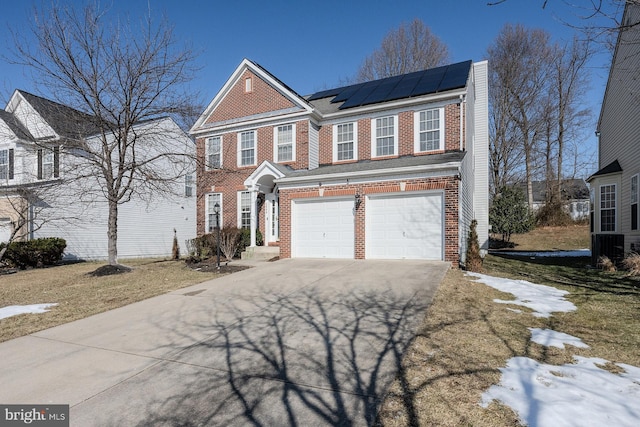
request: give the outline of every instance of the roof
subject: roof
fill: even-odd
[[[322,112],[334,110],[342,110],[350,108],[431,94],[444,92],[465,87],[470,73],[472,60],[462,62],[401,75],[317,92],[305,98],[313,105]]]
[[[96,133],[99,129],[94,124],[95,117],[75,109],[21,90],[17,90],[24,98],[42,117],[55,131],[59,136],[72,139],[79,139]]]
[[[561,187],[562,195],[565,200],[585,199],[589,199],[590,196],[588,187],[583,179],[564,179],[561,183]],[[547,181],[532,181],[533,202],[546,202],[547,185]],[[519,183],[518,186],[526,190],[526,183]]]
[[[33,141],[34,139],[30,133],[17,119],[14,115],[4,110],[0,110],[0,120],[2,120],[19,139]]]
[[[320,176],[324,175],[371,171],[386,169],[394,169],[408,167],[419,166],[438,165],[453,162],[460,162],[464,157],[466,152],[455,151],[441,154],[436,154],[424,156],[406,156],[384,160],[365,160],[354,163],[323,165],[311,170],[291,170],[286,173],[286,178]]]
[[[622,172],[623,170],[620,165],[620,164],[617,159],[612,162],[604,167],[593,174],[588,178],[587,177],[587,181],[589,181],[595,177],[609,174]]]

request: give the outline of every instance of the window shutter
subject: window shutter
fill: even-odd
[[[54,158],[54,170],[53,174],[54,178],[58,178],[59,176],[59,155],[60,149],[59,151],[59,146],[57,146],[53,148]]]
[[[37,153],[37,179],[42,179],[43,177],[43,150],[38,148]]]
[[[9,169],[8,174],[8,179],[10,180],[14,179],[14,149],[9,149],[9,151],[8,156],[9,156],[8,160],[9,164],[8,165]]]

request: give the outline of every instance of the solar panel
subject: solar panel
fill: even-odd
[[[342,102],[348,99],[353,95],[361,88],[367,83],[361,83],[359,84],[346,87],[343,87],[342,90],[339,95],[338,95],[330,102],[334,103],[338,102]]]
[[[331,97],[331,103],[341,103],[339,110],[383,102],[450,90],[466,86],[467,80],[472,61],[463,62],[407,74],[318,92],[311,95],[307,100],[311,101]]]
[[[317,92],[311,95],[308,99],[310,101],[338,95],[343,89],[344,88],[333,88],[335,89],[331,89]]]
[[[390,93],[394,90],[397,85],[402,79],[403,76],[397,76],[386,79],[383,79],[378,87],[372,92],[367,97],[362,103],[361,105],[364,105],[387,101]]]
[[[347,99],[338,109],[344,109],[358,106],[362,105],[364,101],[380,84],[380,80],[374,81],[365,83],[358,91]]]
[[[438,88],[438,92],[455,89],[465,86],[468,78],[469,72],[471,65],[471,61],[467,61],[461,63],[453,64],[449,66]]]
[[[422,72],[418,73],[412,73],[404,76],[401,80],[388,95],[386,101],[401,99],[410,96],[421,77],[423,73]]]
[[[410,96],[418,96],[426,94],[433,93],[437,91],[441,81],[446,71],[446,67],[439,67],[435,69],[428,70],[424,73],[422,77],[415,87]]]

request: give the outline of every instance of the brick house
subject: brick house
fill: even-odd
[[[259,65],[245,58],[236,69],[193,126],[190,132],[196,139],[199,166],[197,174],[197,234],[209,233],[215,225],[214,205],[220,206],[220,224],[252,229],[251,244],[256,246],[256,230],[260,231],[266,246],[278,246],[280,257],[445,260],[456,266],[464,261],[469,224],[476,218],[481,249],[488,249],[488,122],[487,63],[468,61],[394,77],[319,92],[302,97]]]

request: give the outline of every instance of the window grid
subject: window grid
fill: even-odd
[[[207,228],[206,232],[212,232],[215,228],[216,224],[216,220],[214,211],[214,207],[217,202],[220,207],[220,215],[219,222],[222,227],[222,197],[221,193],[213,193],[208,195],[207,200]]]
[[[47,150],[43,150],[42,163],[42,179],[49,179],[53,177],[54,165],[54,154],[53,150],[45,149]]]
[[[616,203],[616,190],[615,185],[604,185],[600,187],[600,209],[601,231],[605,232],[608,231],[615,231]]]
[[[214,137],[207,140],[207,167],[209,170],[214,169],[221,169],[221,137]]]
[[[337,160],[350,160],[354,159],[354,128],[353,123],[343,124],[337,125],[336,133],[337,135]]]
[[[419,124],[420,128],[419,134],[420,144],[420,151],[427,151],[438,150],[440,147],[440,113],[439,109],[433,109],[420,112]]]
[[[8,180],[9,174],[9,159],[8,150],[0,150],[0,180]]]
[[[192,197],[193,195],[193,175],[185,175],[185,197]]]
[[[293,159],[293,125],[285,125],[283,126],[277,126],[277,162],[292,161]]]
[[[246,229],[250,229],[251,225],[251,193],[247,191],[241,192],[240,203],[240,228]]]
[[[376,119],[376,156],[381,156],[394,155],[394,117],[390,116]]]
[[[255,131],[250,131],[248,132],[243,132],[240,134],[241,142],[241,166],[253,165],[255,162]]]

